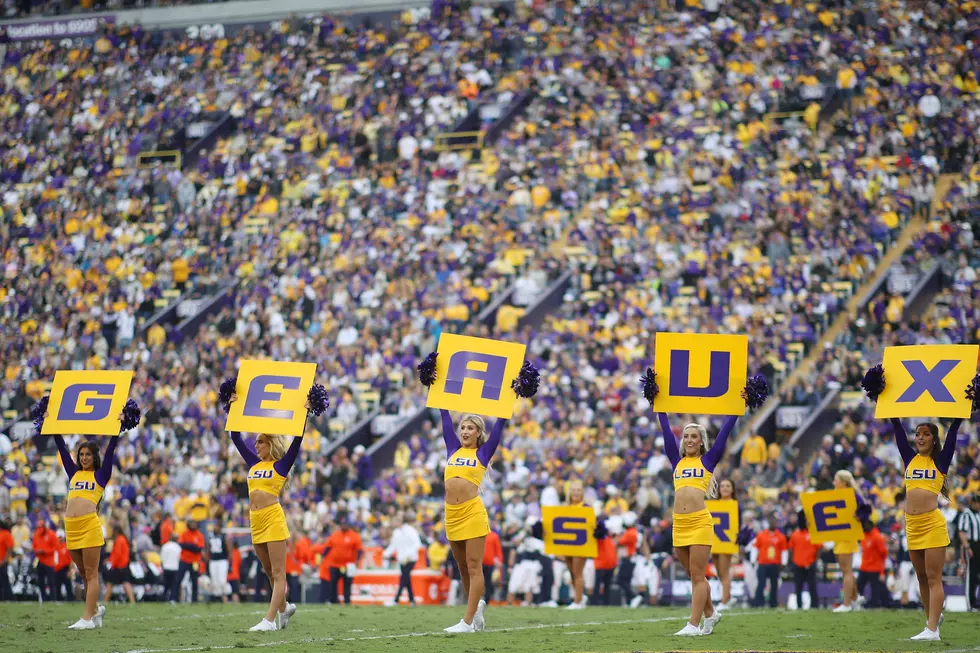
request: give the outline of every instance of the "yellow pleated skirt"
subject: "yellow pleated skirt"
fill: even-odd
[[[908,544],[908,550],[921,550],[935,548],[947,548],[950,544],[950,538],[946,521],[940,510],[936,509],[920,515],[912,515],[906,514],[906,532]]]
[[[290,534],[283,508],[280,503],[276,503],[260,510],[250,510],[249,517],[253,544],[258,544],[276,541],[284,541],[289,539]]]
[[[480,496],[460,504],[445,504],[445,520],[446,536],[449,541],[463,541],[488,535],[490,531],[488,514]]]
[[[95,512],[79,517],[65,517],[64,525],[67,549],[74,550],[102,547],[105,543],[102,525]]]
[[[842,542],[835,542],[833,551],[835,555],[852,555],[857,553],[860,547],[859,541],[844,541]]]
[[[684,547],[694,545],[712,546],[714,540],[713,519],[708,509],[692,513],[682,514],[673,513],[673,519],[672,534],[674,547]]]

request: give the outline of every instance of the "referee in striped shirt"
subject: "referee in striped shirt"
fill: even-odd
[[[957,527],[961,543],[963,561],[967,564],[967,592],[971,611],[980,611],[980,601],[978,601],[978,591],[980,591],[980,494],[975,494],[971,499],[969,508],[964,508],[958,518]]]

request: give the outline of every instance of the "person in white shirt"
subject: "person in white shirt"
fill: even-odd
[[[170,541],[162,545],[160,553],[161,561],[163,572],[164,600],[170,600],[172,604],[176,602],[179,596],[179,585],[177,579],[177,574],[180,562],[181,546],[177,543],[178,537],[176,534],[171,534]]]
[[[418,553],[422,545],[418,531],[399,514],[394,517],[392,523],[394,529],[390,543],[383,553],[385,559],[395,558],[401,569],[401,574],[398,589],[393,600],[385,604],[389,606],[393,606],[398,604],[403,588],[407,589],[409,603],[415,605],[415,600],[411,582],[411,572],[418,560]],[[413,515],[409,515],[409,521],[412,521]]]

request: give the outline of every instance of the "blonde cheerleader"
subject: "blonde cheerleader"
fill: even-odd
[[[477,415],[464,415],[456,429],[448,410],[441,410],[442,429],[447,451],[447,460],[444,472],[445,496],[445,529],[467,598],[467,610],[459,623],[444,629],[448,633],[470,633],[485,630],[485,612],[483,562],[486,540],[490,530],[488,513],[479,493],[480,488],[492,458],[500,442],[506,420],[497,418],[489,435],[483,419]],[[529,398],[535,394],[538,386],[538,371],[525,361],[517,379],[511,385],[518,396]],[[422,384],[428,386],[435,382],[437,353],[433,352],[418,367]]]
[[[231,438],[249,469],[247,477],[249,496],[249,516],[253,547],[271,584],[272,593],[267,613],[259,623],[250,628],[251,632],[286,630],[290,619],[296,611],[296,605],[286,601],[288,588],[285,569],[288,543],[290,536],[285,514],[280,501],[280,496],[287,483],[289,473],[297,458],[302,444],[302,436],[294,437],[287,450],[283,436],[264,434],[258,434],[254,451],[244,442],[239,432],[231,432]],[[329,404],[326,391],[320,384],[314,384],[308,395],[307,410],[317,416],[326,410]],[[237,398],[235,391],[237,379],[231,378],[222,383],[218,398],[227,411]]]
[[[665,453],[672,464],[675,493],[673,511],[673,544],[678,557],[693,583],[690,621],[674,635],[683,636],[710,635],[723,614],[712,606],[706,570],[714,538],[713,519],[705,504],[706,495],[717,495],[717,483],[713,481],[713,471],[724,455],[728,438],[737,420],[737,415],[729,416],[722,427],[714,444],[709,449],[707,432],[703,425],[695,423],[684,425],[679,449],[666,413],[658,413],[663,435]],[[761,376],[751,378],[742,393],[749,407],[755,408],[764,403],[769,389]],[[641,380],[645,397],[652,403],[658,391],[653,371],[649,369]],[[704,616],[703,628],[700,620]]]

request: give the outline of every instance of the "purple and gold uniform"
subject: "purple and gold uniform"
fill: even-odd
[[[935,458],[917,453],[911,445],[900,419],[892,418],[892,422],[895,441],[905,465],[905,490],[918,489],[925,490],[937,495],[941,493],[955,450],[958,431],[963,419],[954,419],[948,431],[942,448]],[[938,508],[927,513],[916,515],[906,514],[906,533],[909,551],[949,547],[950,539],[945,518]]]
[[[62,435],[55,435],[54,438],[66,473],[69,477],[67,501],[78,498],[91,502],[93,507],[92,512],[79,516],[65,518],[65,532],[67,548],[73,550],[102,547],[105,542],[102,527],[97,512],[106,487],[110,481],[114,462],[114,452],[118,442],[118,437],[112,437],[107,447],[99,469],[86,471],[79,469],[73,460]]]
[[[700,457],[681,456],[666,413],[658,414],[663,433],[664,450],[672,466],[675,492],[682,488],[695,488],[706,493],[711,485],[714,470],[724,453],[727,440],[737,420],[737,416],[729,416],[710,450]],[[695,512],[683,514],[673,513],[672,537],[674,547],[684,547],[694,545],[712,546],[714,539],[714,522],[710,511],[706,508]]]
[[[231,431],[231,438],[249,469],[247,480],[249,493],[259,491],[278,498],[286,482],[288,474],[298,455],[303,437],[295,437],[283,457],[276,461],[261,461],[257,455],[242,439],[240,433]],[[290,535],[284,511],[280,503],[276,503],[258,510],[250,510],[249,517],[253,544],[288,540]]]
[[[499,445],[503,428],[507,420],[497,419],[486,442],[478,448],[465,448],[461,445],[448,410],[441,410],[443,434],[447,450],[448,458],[444,473],[444,480],[461,477],[479,487],[487,471],[487,466]],[[446,534],[448,541],[462,541],[486,536],[490,531],[488,514],[480,495],[460,504],[445,504],[445,520]]]

